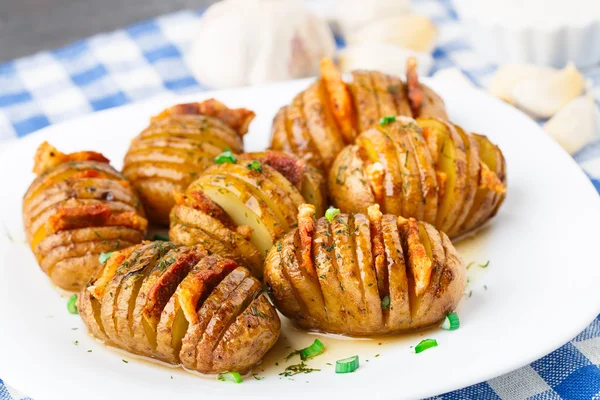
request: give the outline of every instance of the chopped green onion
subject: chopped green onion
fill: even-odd
[[[446,316],[444,321],[441,326],[442,329],[451,331],[454,330],[458,329],[460,326],[460,321],[458,316],[456,312],[451,312]]]
[[[218,155],[214,160],[217,164],[230,163],[235,163],[236,159],[232,152],[229,150],[225,150],[225,151]]]
[[[396,121],[396,117],[394,116],[385,116],[381,118],[379,122],[380,126],[384,126],[388,124]]]
[[[262,167],[259,161],[253,160],[255,161],[253,161],[247,165],[247,169],[248,168],[251,170],[258,172],[262,172]]]
[[[220,373],[218,376],[218,380],[221,381],[233,382],[237,384],[241,383],[242,382],[242,378],[240,374],[239,373],[234,371],[235,372],[230,372]]]
[[[300,355],[302,360],[306,360],[309,358],[311,358],[323,353],[325,350],[325,348],[323,344],[320,340],[316,339],[315,340],[312,345],[301,350],[300,351]]]
[[[427,349],[438,346],[437,341],[434,339],[425,339],[420,342],[415,348],[415,353],[419,353]]]
[[[169,237],[165,235],[159,235],[157,234],[153,236],[153,240],[158,241],[169,241]]]
[[[73,294],[69,299],[67,303],[67,308],[70,314],[78,314],[77,303],[76,305],[77,299],[77,294]]]
[[[339,360],[336,361],[336,368],[335,372],[338,373],[348,373],[353,372],[357,369],[359,368],[359,359],[358,355],[356,355],[345,359]]]
[[[381,301],[381,308],[389,310],[390,308],[390,297],[385,295]]]
[[[325,216],[325,218],[330,222],[332,222],[333,218],[340,213],[340,209],[331,207],[326,211]]]
[[[109,252],[107,253],[101,253],[99,256],[99,261],[102,265],[103,264],[110,258],[113,253],[114,252]]]

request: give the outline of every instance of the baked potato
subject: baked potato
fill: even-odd
[[[262,285],[244,267],[238,267],[235,261],[210,255],[200,247],[187,247],[162,241],[144,243],[113,253],[97,276],[81,291],[78,302],[79,313],[92,335],[109,345],[121,348],[133,353],[175,364],[182,364],[185,368],[207,374],[228,371],[246,372],[259,361],[277,341],[280,330],[280,320],[274,308],[262,293]]]
[[[38,175],[23,197],[23,219],[27,240],[40,266],[54,284],[65,290],[78,291],[97,271],[101,266],[98,260],[99,254],[140,243],[143,239],[147,228],[147,223],[142,206],[135,192],[121,174],[111,167],[108,160],[101,154],[93,152],[62,153],[45,141],[36,151],[34,172]]]
[[[392,115],[408,116],[416,118],[424,116],[448,119],[443,100],[435,92],[418,80],[415,60],[411,59],[408,63],[406,83],[396,77],[373,71],[360,70],[352,72],[350,82],[344,82],[339,71],[331,59],[323,59],[321,63],[321,77],[307,89],[297,95],[290,104],[281,108],[275,117],[272,128],[271,149],[295,153],[318,168],[328,171],[335,158],[345,145],[353,143],[358,133],[377,125],[381,118]]]
[[[239,154],[243,151],[242,138],[255,115],[252,111],[244,109],[231,109],[213,99],[199,103],[179,104],[164,111],[151,119],[150,125],[136,137],[132,141],[124,161],[123,173],[138,192],[149,219],[156,224],[168,225],[169,213],[174,204],[172,196],[173,190],[183,191],[203,171],[214,163],[214,158],[226,149]]]
[[[336,214],[330,221],[326,218],[315,219],[312,205],[303,204],[299,210],[299,226],[281,239],[269,253],[265,265],[265,279],[269,293],[277,309],[301,328],[353,336],[368,336],[394,334],[423,328],[437,324],[458,305],[466,285],[466,269],[448,237],[429,224],[380,212],[378,205],[370,206],[366,214]]]
[[[182,193],[175,190],[174,197],[176,205],[171,212],[169,238],[174,242],[190,246],[201,244],[211,253],[232,259],[251,270],[256,277],[262,277],[264,258],[274,242],[297,225],[297,207],[308,200],[314,202],[316,211],[319,215],[323,214],[326,200],[324,179],[318,170],[311,167],[295,156],[278,152],[268,152],[242,154],[208,169]]]
[[[484,136],[468,133],[458,126],[441,119],[399,117],[386,123],[378,124],[360,134],[354,144],[343,149],[333,163],[328,179],[330,196],[333,203],[345,213],[366,213],[369,206],[375,203],[380,205],[383,212],[424,221],[447,233],[450,238],[455,238],[481,225],[495,214],[504,200],[506,189],[506,165],[501,151]]]

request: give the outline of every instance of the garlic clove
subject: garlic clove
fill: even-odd
[[[430,54],[417,52],[390,44],[375,43],[373,44],[362,44],[349,46],[341,50],[338,55],[339,65],[342,72],[349,72],[353,70],[360,69],[375,70],[392,75],[399,76],[405,76],[406,72],[406,62],[409,57],[415,57],[417,60],[419,75],[426,75],[431,70],[433,63],[433,59]]]
[[[576,98],[570,102],[556,113],[544,126],[544,130],[568,152],[572,154],[576,153],[586,145],[600,138],[600,134],[598,130],[598,111],[593,97],[589,95]]]
[[[343,35],[347,37],[355,31],[368,23],[382,18],[400,15],[410,12],[410,0],[335,0],[334,9],[335,21],[339,26]]]
[[[404,15],[400,16],[392,17],[377,20],[369,23],[348,36],[348,44],[377,43],[387,43],[392,44],[419,52],[429,53],[433,51],[438,33],[437,29],[429,17],[418,15]]]
[[[455,67],[450,68],[445,68],[437,71],[433,76],[436,82],[441,82],[446,85],[450,85],[457,88],[465,88],[463,87],[477,88],[473,82],[459,69]]]
[[[516,106],[520,108],[536,118],[549,118],[555,114],[558,110],[583,93],[585,85],[585,80],[583,76],[571,62],[563,69],[557,72],[550,77],[537,77],[532,79],[524,80],[516,84],[512,90],[511,96]]]
[[[506,64],[499,67],[490,81],[488,90],[492,95],[512,104],[513,103],[512,94],[514,87],[522,81],[534,79],[548,79],[554,75],[557,71],[553,68],[540,66],[529,64]]]

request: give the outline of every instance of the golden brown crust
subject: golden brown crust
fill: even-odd
[[[177,246],[167,242],[154,242],[137,246],[133,249],[113,254],[99,277],[82,290],[80,297],[81,317],[93,335],[110,345],[123,348],[128,351],[174,364],[182,364],[187,368],[211,374],[227,371],[238,371],[243,374],[260,361],[266,353],[275,343],[279,335],[280,322],[274,307],[261,296],[261,283],[231,260],[207,255],[203,249]]]
[[[269,254],[265,266],[265,279],[274,302],[279,310],[301,328],[357,336],[368,336],[397,333],[428,327],[441,321],[458,303],[465,287],[465,267],[445,235],[441,234],[431,225],[387,214],[383,216],[376,205],[369,208],[369,214],[337,214],[330,222],[323,218],[316,221],[310,214],[310,207],[302,206],[303,222],[296,231],[289,232]],[[315,280],[310,273],[313,265],[317,276]],[[306,255],[310,255],[310,261],[306,261]]]
[[[69,162],[86,161],[95,161],[105,163],[109,163],[109,160],[100,153],[90,151],[78,152],[67,154],[61,152],[47,142],[43,142],[38,148],[34,157],[34,165],[33,172],[39,175],[61,164]]]

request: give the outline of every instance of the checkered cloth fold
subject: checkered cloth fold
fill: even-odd
[[[179,94],[203,90],[204,86],[192,77],[184,59],[201,12],[183,11],[136,24],[119,31],[95,36],[56,50],[43,52],[0,65],[0,143],[27,135],[43,127],[91,112],[135,102],[170,91]],[[596,319],[584,332],[556,351],[525,367],[495,379],[436,397],[440,399],[583,399],[600,398],[600,319]],[[457,67],[475,83],[484,86],[496,67],[486,63],[473,53],[465,41],[450,0],[421,0],[415,4],[418,12],[430,16],[440,29],[440,39],[434,54],[435,64],[432,72],[449,67]],[[574,156],[600,192],[600,141],[586,147]],[[5,385],[0,379],[0,400],[30,399]],[[600,93],[600,69],[585,71],[597,98]]]

